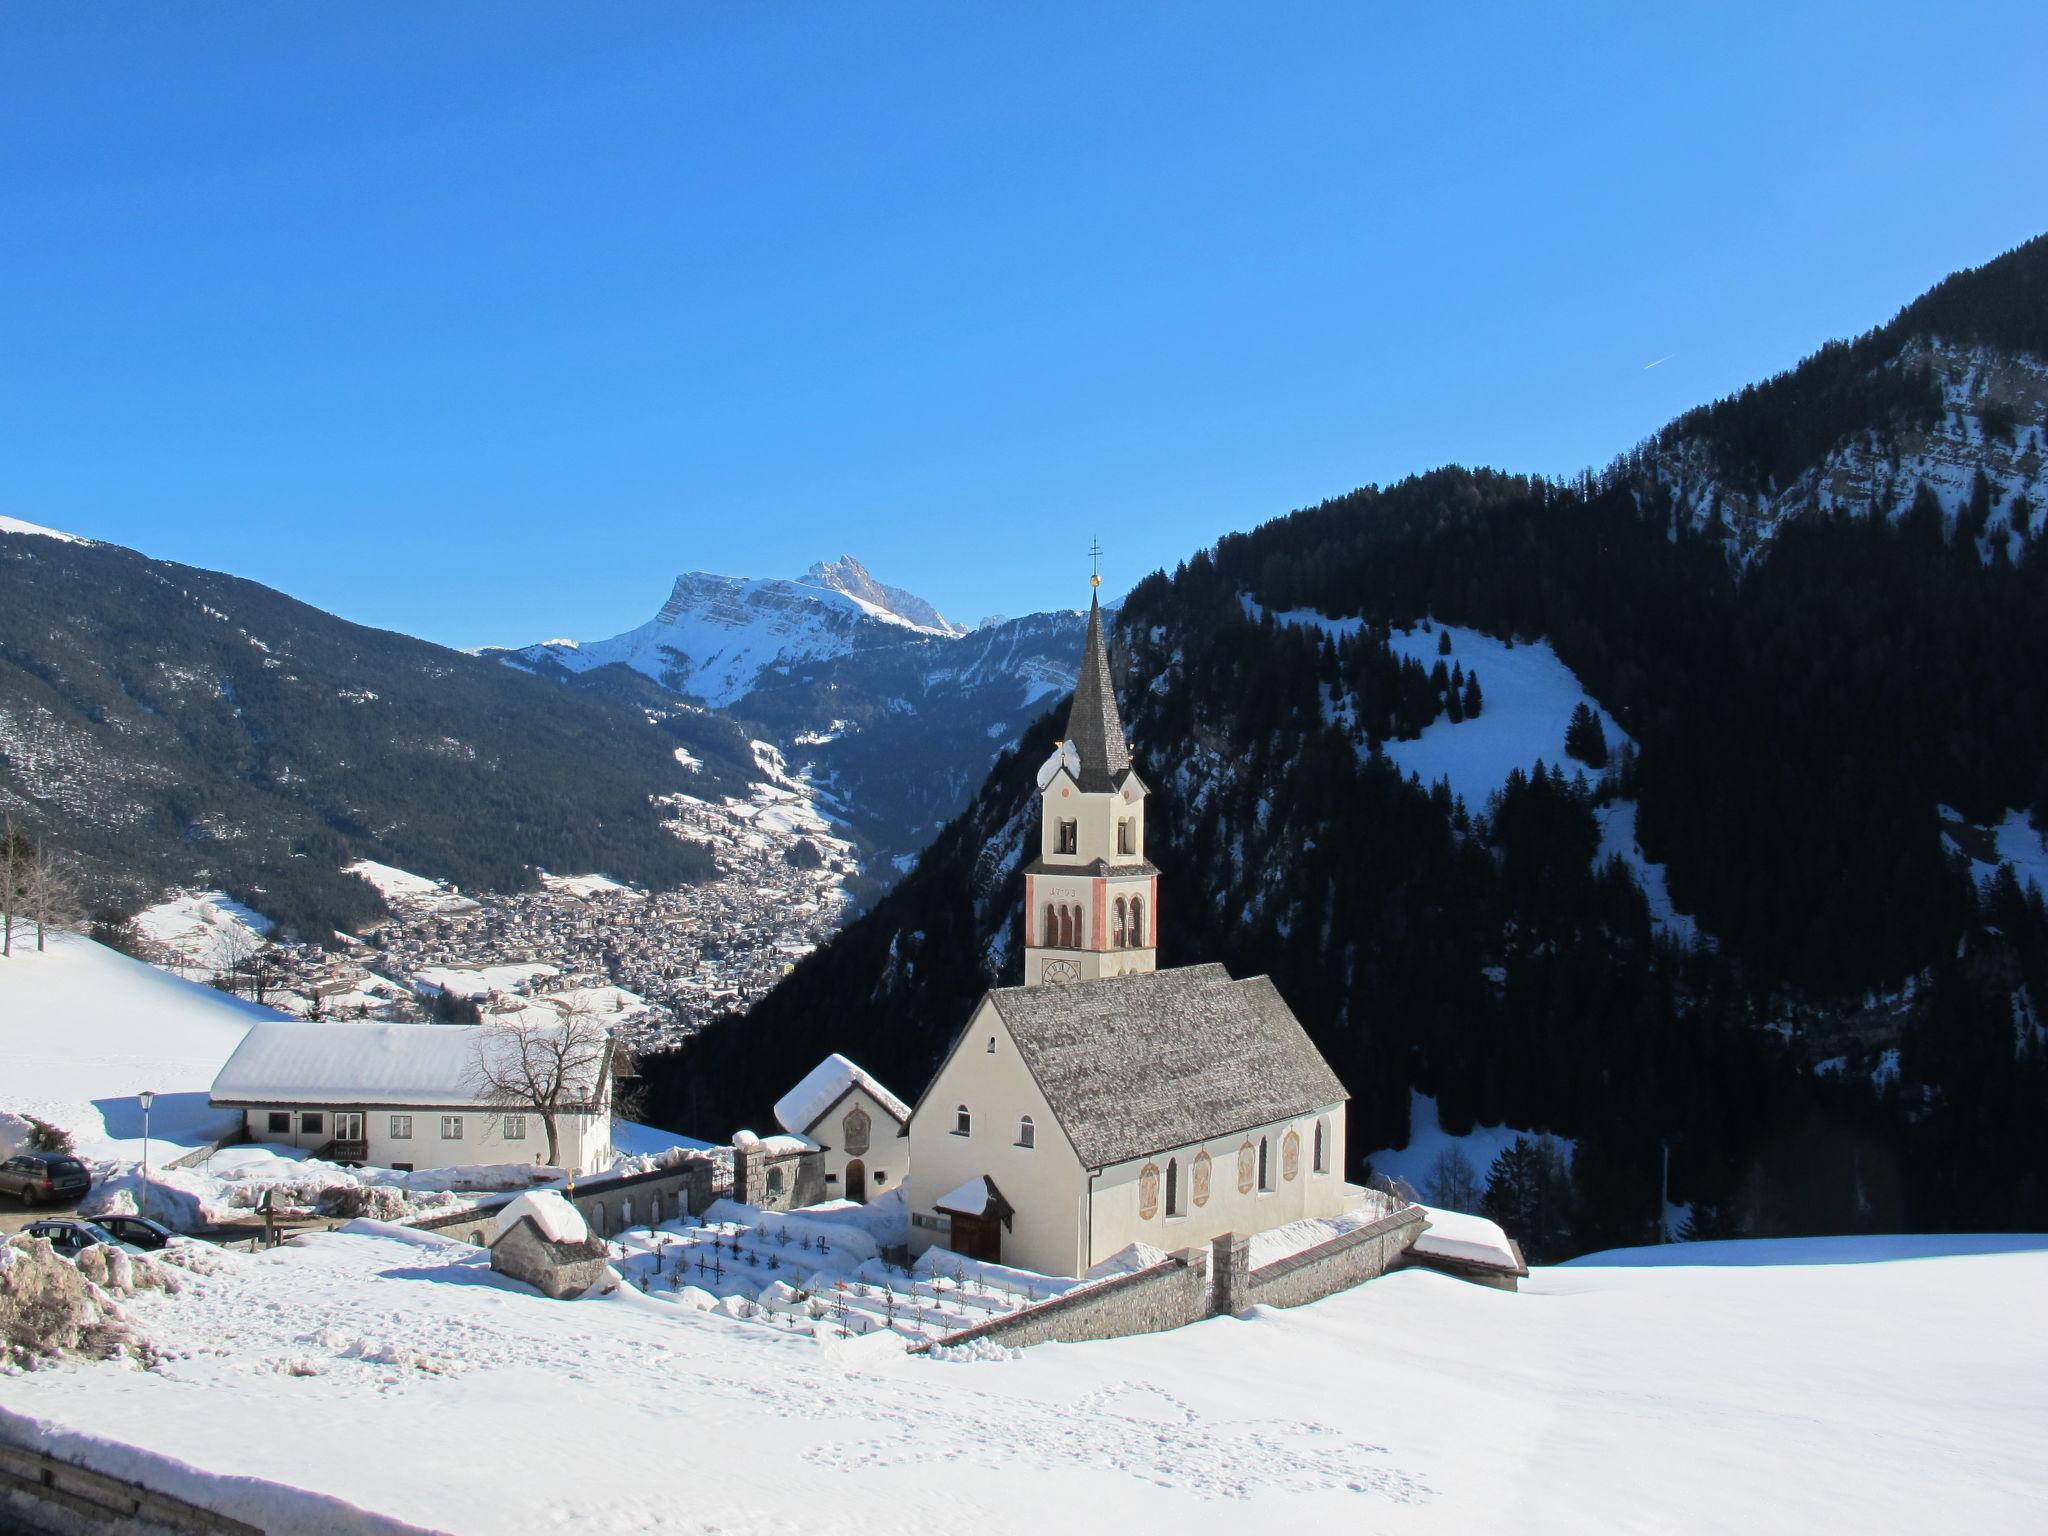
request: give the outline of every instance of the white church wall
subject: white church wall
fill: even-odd
[[[1335,1216],[1344,1212],[1344,1107],[1340,1102],[1319,1111],[1108,1167],[1093,1180],[1092,1219],[1087,1261],[1091,1266],[1136,1241],[1169,1251],[1204,1244],[1224,1232],[1257,1233],[1309,1216]],[[1179,1164],[1181,1215],[1168,1215],[1166,1173],[1170,1160]],[[1256,1149],[1262,1136],[1268,1140],[1271,1190],[1259,1188]],[[1315,1170],[1315,1128],[1319,1120],[1325,1126],[1327,1159],[1323,1172]],[[1196,1166],[1203,1151],[1209,1158],[1207,1196],[1202,1201]],[[1240,1189],[1240,1151],[1251,1149],[1249,1189]],[[1286,1138],[1291,1133],[1297,1137],[1293,1176],[1287,1171]],[[1148,1198],[1146,1169],[1156,1175]]]
[[[913,1250],[946,1245],[946,1231],[933,1203],[976,1176],[990,1176],[1016,1211],[1012,1228],[1001,1233],[1003,1262],[1045,1274],[1073,1275],[1082,1268],[1085,1183],[1079,1161],[1038,1089],[992,1003],[984,1000],[912,1119],[910,1199]],[[969,1107],[970,1131],[965,1137],[954,1133],[958,1105]],[[1027,1115],[1032,1118],[1034,1146],[1019,1146],[1020,1121]]]
[[[1050,864],[1069,862],[1085,865],[1099,859],[1113,864],[1141,862],[1144,857],[1144,796],[1128,785],[1123,792],[1083,793],[1069,776],[1061,772],[1041,794],[1041,859]],[[1071,819],[1076,823],[1077,849],[1072,855],[1058,852],[1058,822]],[[1132,821],[1133,852],[1118,853],[1117,824],[1121,820]]]
[[[856,1083],[805,1132],[824,1148],[820,1155],[826,1199],[849,1199],[848,1163],[859,1159],[865,1175],[865,1200],[870,1202],[905,1182],[912,1148],[909,1139],[898,1134],[902,1128],[891,1112],[864,1088]],[[857,1111],[868,1118],[866,1149],[857,1151],[849,1120]]]

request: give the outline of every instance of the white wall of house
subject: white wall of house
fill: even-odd
[[[360,1115],[367,1152],[362,1161],[373,1167],[407,1166],[419,1169],[462,1165],[546,1163],[547,1133],[537,1113],[520,1115],[474,1106],[377,1106],[279,1105],[245,1108],[250,1140],[314,1150],[342,1137],[346,1115]],[[558,1164],[583,1174],[595,1171],[609,1161],[611,1125],[609,1111],[598,1114],[566,1114],[558,1117]]]
[[[827,1199],[849,1198],[848,1163],[860,1160],[865,1176],[865,1199],[870,1202],[904,1184],[911,1158],[910,1139],[899,1134],[903,1128],[892,1112],[857,1082],[804,1132],[822,1146],[821,1160]],[[857,1112],[867,1117],[867,1149],[857,1155],[852,1149],[856,1126],[848,1125]]]
[[[1016,1211],[1012,1228],[1001,1235],[1003,1262],[1049,1275],[1072,1275],[1084,1268],[1086,1180],[1078,1159],[1023,1062],[993,1003],[985,1000],[915,1112],[910,1125],[912,1246],[915,1251],[946,1244],[950,1223],[935,1210],[933,1203],[977,1175],[990,1176]],[[1034,1146],[1022,1147],[1020,1129],[1025,1116],[1031,1117]],[[963,1103],[969,1110],[968,1134],[957,1134],[957,1109]]]

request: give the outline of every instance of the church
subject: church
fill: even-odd
[[[1024,985],[993,989],[982,998],[909,1118],[912,1249],[937,1247],[1050,1275],[1076,1276],[1134,1242],[1169,1251],[1203,1245],[1224,1232],[1252,1234],[1304,1218],[1342,1215],[1363,1196],[1343,1180],[1346,1092],[1268,977],[1234,980],[1219,964],[1157,969],[1158,870],[1145,859],[1145,786],[1134,768],[1115,699],[1098,598],[1092,603],[1066,736],[1038,772],[1040,848],[1024,872]]]

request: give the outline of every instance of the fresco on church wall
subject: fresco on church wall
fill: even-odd
[[[1160,1171],[1156,1164],[1148,1162],[1140,1172],[1138,1183],[1139,1193],[1139,1217],[1148,1221],[1155,1217],[1158,1209],[1160,1180]]]
[[[861,1157],[869,1151],[872,1125],[870,1116],[861,1108],[856,1107],[843,1118],[842,1131],[845,1152],[850,1156]]]
[[[1193,1161],[1192,1170],[1192,1201],[1197,1208],[1205,1206],[1209,1200],[1212,1162],[1209,1152],[1205,1149],[1198,1151]]]
[[[1301,1139],[1298,1130],[1289,1129],[1282,1141],[1282,1175],[1285,1180],[1292,1181],[1297,1177],[1299,1169]]]
[[[1255,1184],[1257,1154],[1252,1142],[1248,1140],[1243,1143],[1238,1153],[1237,1186],[1240,1195],[1251,1194]]]

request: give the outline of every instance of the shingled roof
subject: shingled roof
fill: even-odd
[[[1322,1109],[1349,1097],[1268,976],[1234,981],[1220,964],[1208,964],[1060,985],[995,989],[988,995],[1065,1133],[1086,1166],[1100,1167]]]
[[[1073,747],[1079,763],[1078,785],[1084,793],[1107,793],[1119,787],[1119,776],[1131,766],[1128,745],[1116,702],[1102,629],[1099,599],[1092,598],[1081,663],[1065,736]]]

